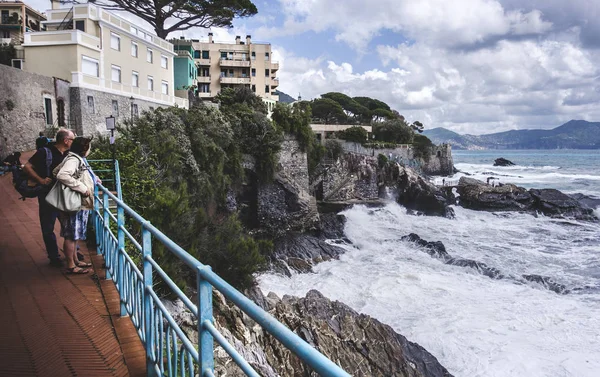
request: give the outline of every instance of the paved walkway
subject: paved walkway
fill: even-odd
[[[65,275],[63,269],[49,267],[39,225],[37,199],[18,200],[19,195],[11,185],[12,174],[6,174],[0,178],[0,376],[145,376],[145,356],[143,347],[129,319],[119,317],[118,297],[112,281],[103,280],[102,257],[91,254],[83,247],[83,253],[95,264],[95,272],[84,275]],[[58,220],[55,234],[59,234]],[[59,237],[59,249],[63,240]]]

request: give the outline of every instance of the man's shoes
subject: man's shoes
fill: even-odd
[[[60,259],[51,259],[49,265],[53,267],[63,267],[63,261]]]
[[[82,253],[78,252],[77,253],[77,258],[79,261],[83,261],[84,259],[84,255]]]

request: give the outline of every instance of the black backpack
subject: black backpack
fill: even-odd
[[[47,193],[51,187],[47,185],[37,184],[31,187],[28,183],[29,176],[24,172],[21,166],[16,166],[12,168],[12,179],[14,188],[23,196],[19,199],[25,200],[25,198],[34,198]],[[50,178],[50,167],[52,163],[52,154],[49,148],[44,147],[44,148],[46,155],[46,176]]]

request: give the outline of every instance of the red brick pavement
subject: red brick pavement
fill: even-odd
[[[129,319],[120,317],[118,295],[112,281],[103,280],[102,257],[90,252],[82,245],[83,253],[95,264],[95,272],[84,275],[65,275],[64,270],[49,266],[39,224],[37,199],[18,200],[19,195],[11,185],[11,174],[0,175],[0,376],[142,376],[146,374],[143,347]],[[58,238],[59,248],[62,248],[62,239]],[[55,234],[59,234],[58,220]]]

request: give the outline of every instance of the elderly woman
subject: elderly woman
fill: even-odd
[[[61,224],[61,235],[64,239],[63,251],[65,255],[67,266],[67,272],[75,274],[85,274],[89,272],[88,268],[92,265],[78,260],[76,253],[77,241],[86,239],[86,232],[89,213],[93,206],[94,180],[85,159],[89,154],[91,149],[91,139],[83,137],[76,137],[71,145],[70,152],[61,164],[53,172],[58,180],[66,186],[82,195],[82,202],[81,209],[77,212],[73,213],[59,212],[58,218]]]

